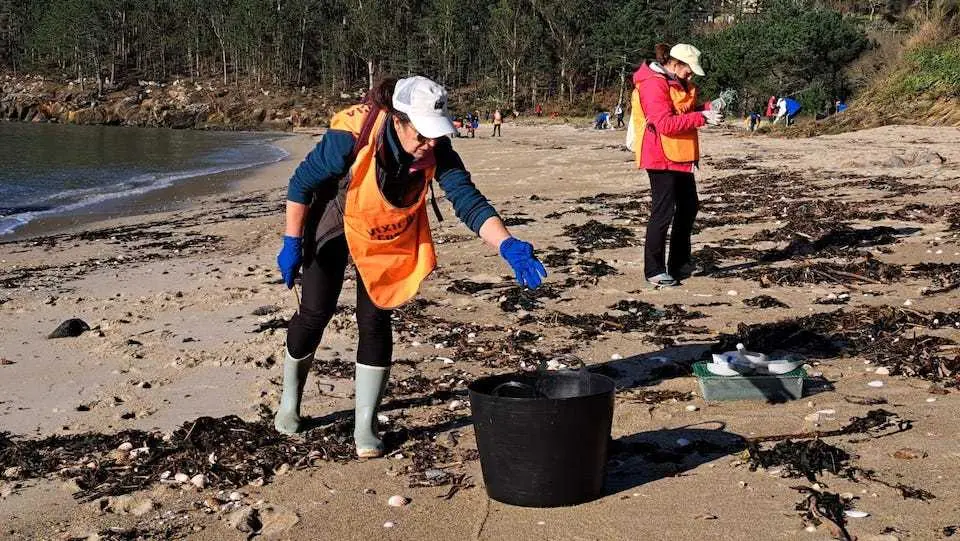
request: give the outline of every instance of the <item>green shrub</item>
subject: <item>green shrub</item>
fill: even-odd
[[[929,92],[944,95],[960,96],[960,38],[946,43],[921,47],[910,52],[905,56],[909,66],[907,75],[902,79],[898,91],[909,93],[920,93]]]

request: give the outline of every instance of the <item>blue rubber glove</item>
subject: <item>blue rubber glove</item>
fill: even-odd
[[[534,290],[542,283],[542,279],[546,277],[547,273],[542,263],[535,257],[532,245],[513,237],[509,237],[501,242],[499,250],[501,255],[510,265],[514,271],[517,282],[521,285]]]
[[[277,263],[282,275],[282,277],[288,289],[292,288],[296,277],[300,269],[302,262],[302,238],[284,235],[283,240],[283,246],[277,257]]]

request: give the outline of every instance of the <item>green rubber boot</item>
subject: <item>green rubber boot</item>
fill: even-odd
[[[355,415],[354,436],[358,458],[374,458],[382,456],[384,452],[383,442],[377,437],[377,411],[383,396],[389,376],[390,367],[378,367],[365,365],[357,363],[356,368],[355,383]]]
[[[301,398],[306,380],[314,358],[313,352],[300,359],[293,358],[287,349],[283,367],[283,386],[280,404],[275,417],[275,427],[277,431],[289,435],[296,434],[300,429],[301,422],[300,411]]]

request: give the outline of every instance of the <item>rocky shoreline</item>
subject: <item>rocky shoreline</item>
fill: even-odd
[[[63,81],[37,75],[7,75],[0,76],[0,120],[27,122],[50,122],[86,125],[115,125],[185,129],[251,130],[289,130],[324,126],[332,112],[359,98],[359,93],[342,93],[336,101],[308,86],[298,89],[261,87],[250,81],[224,85],[218,80],[178,79],[165,82],[143,80],[105,87],[101,95],[94,81]]]

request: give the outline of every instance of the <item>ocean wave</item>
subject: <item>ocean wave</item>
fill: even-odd
[[[33,205],[27,206],[0,207],[0,236],[9,235],[19,228],[39,218],[54,216],[93,206],[110,200],[138,195],[168,187],[179,181],[233,171],[237,171],[279,162],[289,156],[288,152],[277,145],[266,143],[266,146],[274,150],[276,154],[268,158],[246,163],[227,164],[168,173],[140,175],[112,185],[61,191],[50,195]]]

